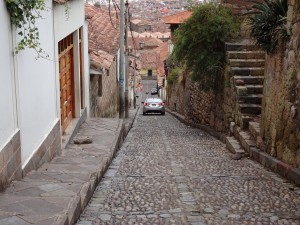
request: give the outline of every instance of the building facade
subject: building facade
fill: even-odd
[[[9,14],[4,0],[0,4],[0,23],[4,34],[0,40],[1,51],[0,56],[3,71],[0,81],[0,101],[2,105],[0,112],[1,117],[0,122],[0,189],[5,187],[13,180],[20,179],[30,171],[39,168],[43,163],[52,159],[62,148],[62,140],[64,135],[72,133],[72,128],[83,121],[87,114],[88,104],[88,65],[87,42],[87,31],[84,16],[84,2],[78,1],[68,2],[45,0],[46,10],[41,12],[42,19],[37,19],[36,24],[40,37],[40,47],[48,54],[47,58],[37,58],[37,53],[31,49],[26,49],[16,54],[12,54],[20,38],[16,29],[11,26]]]

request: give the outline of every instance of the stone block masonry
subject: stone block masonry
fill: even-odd
[[[293,25],[290,40],[286,44],[281,46],[276,54],[267,56],[267,61],[265,71],[265,82],[264,93],[260,133],[260,137],[264,142],[264,147],[260,149],[266,152],[272,156],[296,168],[300,168],[300,116],[299,112],[300,92],[300,55],[299,53],[300,47],[299,43],[300,21],[299,11],[295,10],[294,12],[290,11],[289,13],[293,15],[292,17]]]
[[[12,138],[4,147],[0,153],[0,191],[4,189],[12,180],[18,180],[22,178],[21,157],[21,152],[20,135],[20,131],[18,131]]]

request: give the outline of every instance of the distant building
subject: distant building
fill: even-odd
[[[152,31],[152,27],[150,22],[144,20],[138,19],[133,19],[131,22],[131,27],[132,31],[135,31],[139,33]]]
[[[173,35],[173,33],[179,26],[181,24],[186,20],[191,17],[192,13],[191,11],[184,11],[182,12],[181,12],[168,16],[162,18],[165,23],[170,25],[171,32]]]

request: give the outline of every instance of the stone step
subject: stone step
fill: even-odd
[[[228,51],[227,54],[227,58],[230,59],[265,59],[265,52],[261,51]]]
[[[263,92],[263,85],[237,85],[236,87],[238,96],[246,96],[254,94],[262,94]]]
[[[250,85],[246,84],[248,85],[237,85],[236,88],[238,97],[239,96],[244,96],[256,94],[262,94],[263,92],[263,85],[258,84],[254,85]]]
[[[238,137],[237,137],[242,147],[248,152],[249,152],[251,147],[256,147],[256,143],[251,136],[249,132],[241,130],[237,133],[238,135]]]
[[[240,127],[244,130],[247,130],[249,126],[249,124],[253,119],[253,115],[241,114],[239,118],[239,123]]]
[[[264,67],[231,67],[231,70],[233,75],[248,76],[263,76],[264,74]]]
[[[226,146],[230,151],[231,152],[235,154],[237,153],[244,154],[245,154],[245,151],[240,144],[236,138],[232,136],[233,137],[228,137],[230,136],[226,137]]]
[[[261,94],[252,94],[250,95],[242,96],[238,96],[238,102],[241,103],[246,103],[257,104],[261,104],[262,102],[263,95]]]
[[[245,67],[247,68],[252,67],[256,68],[254,67],[264,67],[265,61],[264,59],[229,59],[229,63],[231,67],[238,67],[242,68]]]
[[[264,76],[235,76],[233,77],[235,81],[240,80],[244,81],[244,84],[263,84],[264,78]]]
[[[243,114],[250,114],[257,115],[261,114],[261,105],[257,104],[245,103],[241,103],[243,104],[239,104],[240,112]]]
[[[259,136],[260,132],[260,123],[256,122],[249,122],[249,129],[250,133],[255,140],[257,140],[255,139]]]
[[[244,85],[247,87],[247,91],[248,95],[253,94],[262,94],[263,92],[263,85]]]
[[[243,44],[245,43],[227,43],[225,44],[226,48],[226,51],[261,51],[261,49],[257,46],[253,44],[247,43]]]

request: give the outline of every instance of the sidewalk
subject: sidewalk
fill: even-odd
[[[124,120],[116,118],[89,118],[80,128],[76,138],[92,137],[92,144],[85,144],[77,145],[71,142],[66,149],[63,149],[61,155],[57,156],[50,162],[45,164],[36,171],[33,171],[28,174],[20,181],[13,182],[10,187],[0,194],[0,225],[27,225],[31,224],[46,225],[67,225],[74,224],[87,204],[89,200],[113,158],[116,152],[122,144],[127,134],[131,127],[137,112],[138,109],[130,109],[128,118]]]

